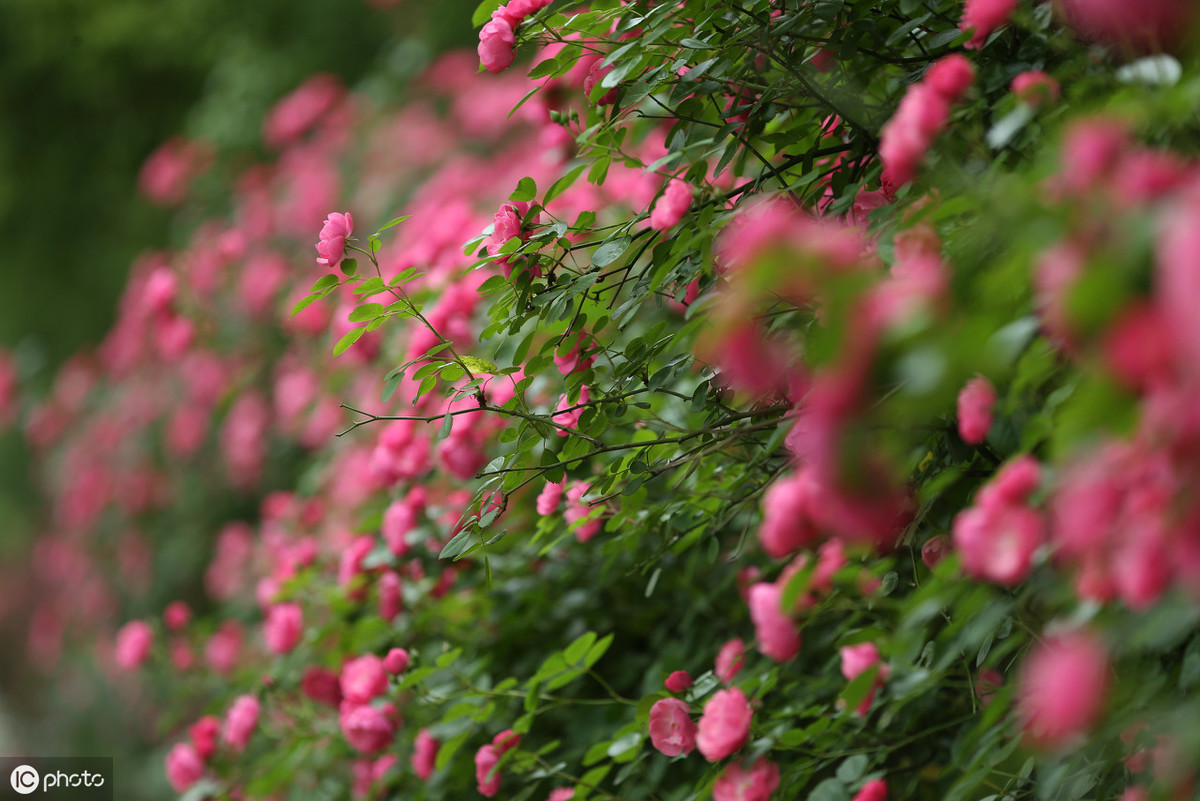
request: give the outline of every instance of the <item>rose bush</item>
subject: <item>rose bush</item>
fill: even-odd
[[[48,398],[25,401],[20,421],[41,458],[50,512],[32,564],[40,598],[29,625],[29,654],[49,667],[83,630],[112,683],[162,699],[156,741],[171,785],[194,798],[387,797],[857,799],[1106,798],[1190,794],[1200,747],[1194,690],[1200,682],[1200,422],[1197,418],[1200,182],[1194,150],[1200,81],[1182,29],[1163,40],[1137,29],[1138,47],[1175,52],[1132,63],[1120,43],[1097,44],[1111,3],[1079,0],[1060,13],[1047,4],[947,0],[537,3],[481,4],[479,52],[442,55],[421,75],[404,107],[387,111],[320,84],[321,106],[285,98],[272,120],[303,112],[303,123],[268,126],[278,159],[246,171],[231,193],[231,213],[199,224],[187,249],[148,255],[135,266],[115,327],[100,349],[67,365]],[[193,555],[186,572],[160,569],[174,548]]]

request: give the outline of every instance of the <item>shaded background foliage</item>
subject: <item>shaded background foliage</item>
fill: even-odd
[[[0,30],[0,233],[6,265],[0,272],[0,344],[17,352],[24,386],[45,389],[66,357],[95,345],[112,324],[131,262],[140,251],[181,245],[195,215],[155,206],[138,193],[138,172],[146,158],[167,139],[180,134],[213,144],[218,162],[190,202],[225,203],[226,177],[263,156],[260,125],[269,107],[307,77],[324,71],[382,101],[396,98],[405,77],[421,69],[436,52],[470,43],[476,37],[468,22],[474,3],[451,0],[427,8],[377,9],[364,2],[329,0],[4,0]],[[64,693],[34,696],[32,677],[18,674],[15,662],[0,663],[0,753],[12,739],[5,731],[20,725],[24,741],[42,743],[41,754],[114,754],[137,746],[137,740],[110,727],[131,718],[117,714],[121,699]],[[36,527],[29,452],[14,429],[0,436],[0,562],[23,558]],[[127,790],[143,785],[154,798],[164,785],[157,766],[151,776],[131,778]],[[95,728],[63,730],[64,711],[73,710],[71,721],[89,720]],[[191,563],[198,557],[184,549],[178,557]],[[2,642],[0,649],[8,653],[20,643]],[[77,715],[81,705],[95,707],[90,715]]]

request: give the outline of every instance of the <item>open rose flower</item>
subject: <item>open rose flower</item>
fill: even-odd
[[[335,212],[328,215],[321,230],[316,248],[318,253],[317,264],[332,268],[338,266],[343,259],[346,241],[353,231],[353,220],[350,212],[342,213]]]

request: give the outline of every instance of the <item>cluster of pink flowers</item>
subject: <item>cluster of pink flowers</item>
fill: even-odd
[[[931,65],[922,80],[908,88],[895,114],[881,129],[879,152],[884,168],[884,182],[898,186],[912,182],[917,168],[935,139],[948,123],[951,105],[958,100],[974,80],[974,68],[965,57],[956,54],[945,57]]]

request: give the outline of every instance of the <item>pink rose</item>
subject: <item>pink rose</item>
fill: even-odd
[[[737,762],[730,763],[716,780],[713,787],[713,801],[767,801],[779,784],[779,771],[778,766],[761,756],[747,771]]]
[[[991,33],[1008,21],[1016,6],[1016,0],[966,0],[959,26],[962,31],[974,30],[973,36],[965,46],[968,50],[981,48]]]
[[[748,603],[760,651],[777,662],[783,662],[795,657],[801,647],[801,638],[794,622],[782,610],[783,585],[778,583],[758,583],[749,588]]]
[[[1023,101],[1031,105],[1039,105],[1049,102],[1056,102],[1060,95],[1060,87],[1057,80],[1043,71],[1026,71],[1014,77],[1010,86],[1011,91]]]
[[[182,742],[176,744],[167,755],[165,761],[165,767],[168,780],[177,793],[184,793],[204,775],[204,764],[194,748],[190,743]]]
[[[690,716],[690,706],[680,699],[666,698],[658,701],[652,706],[649,715],[649,732],[652,745],[663,754],[673,757],[682,754],[688,754],[695,749],[697,728]]]
[[[379,577],[378,586],[379,615],[385,620],[391,621],[399,614],[402,608],[402,583],[398,574],[390,570],[385,572]]]
[[[864,715],[868,712],[875,695],[875,689],[880,686],[890,671],[886,664],[880,664],[880,657],[877,647],[872,643],[868,642],[840,648],[841,666],[842,672],[847,681],[852,681],[860,675],[875,666],[879,665],[874,684],[855,711],[858,715]]]
[[[499,756],[492,744],[482,746],[477,752],[475,758],[477,788],[478,792],[487,797],[494,797],[499,790],[501,779],[500,771],[494,770],[499,761]]]
[[[398,675],[404,672],[407,668],[410,662],[409,655],[405,649],[401,648],[392,648],[384,658],[384,666],[387,672],[393,675]]]
[[[939,59],[930,66],[922,80],[942,97],[952,103],[959,99],[975,79],[975,70],[969,59],[960,54],[952,54]],[[981,1],[995,3],[997,0],[983,0]],[[1011,0],[1001,0],[1001,2],[1011,2]]]
[[[223,740],[237,752],[244,750],[258,721],[260,710],[260,703],[255,696],[247,694],[238,697],[231,706],[226,715],[223,733]]]
[[[674,693],[681,693],[693,686],[693,678],[685,671],[673,671],[665,681],[665,686],[668,691]]]
[[[303,628],[301,607],[294,603],[275,604],[270,608],[264,627],[264,638],[268,648],[271,652],[281,655],[291,652],[299,642]]]
[[[340,688],[344,699],[356,704],[364,704],[385,693],[388,685],[388,678],[382,660],[373,654],[367,654],[344,663],[340,677]]]
[[[710,762],[715,762],[728,756],[742,747],[748,738],[753,714],[748,701],[740,688],[718,690],[707,703],[698,725],[696,744],[703,756]]]
[[[346,240],[353,231],[353,220],[350,213],[335,213],[329,213],[319,234],[319,240],[316,246],[318,253],[317,263],[330,268],[338,266],[343,259]]]
[[[772,484],[763,497],[763,520],[759,530],[759,539],[764,551],[773,558],[782,558],[790,555],[812,543],[817,535],[809,514],[812,504],[817,501],[817,489],[810,470],[803,470],[795,475],[783,477]]]
[[[487,71],[493,74],[499,73],[511,65],[515,57],[515,35],[512,26],[505,19],[493,18],[481,28],[477,50],[481,63]]]
[[[943,534],[939,534],[932,537],[923,544],[921,551],[922,562],[930,569],[933,569],[945,556],[950,549],[950,542],[948,537]]]
[[[735,638],[726,642],[718,652],[715,662],[715,672],[718,678],[725,683],[729,683],[741,669],[744,663],[744,642],[739,638]]]
[[[134,670],[144,663],[150,654],[153,638],[153,632],[149,625],[143,621],[130,621],[119,630],[116,640],[115,659],[118,666],[125,670]]]
[[[304,673],[301,680],[301,688],[304,694],[312,700],[336,708],[341,704],[342,696],[338,674],[331,670],[320,667],[310,667]]]
[[[189,735],[196,752],[202,760],[207,761],[216,750],[220,727],[220,722],[215,716],[209,715],[201,718],[189,728]]]
[[[373,754],[384,749],[392,742],[395,732],[395,727],[382,710],[368,704],[357,704],[350,702],[343,702],[340,710],[339,721],[340,728],[348,743],[362,754]]]
[[[852,801],[886,801],[888,794],[888,788],[885,780],[881,778],[869,781],[865,784],[854,797]]]
[[[167,627],[173,631],[177,631],[187,626],[191,618],[191,611],[187,604],[181,601],[175,601],[168,605],[164,611],[163,616],[164,622]]]
[[[426,729],[420,729],[414,743],[414,752],[411,759],[411,763],[415,774],[423,780],[428,781],[435,769],[436,757],[440,744]]]
[[[561,500],[565,483],[565,482],[547,482],[538,496],[536,500],[536,510],[540,516],[548,516],[554,514]]]
[[[496,751],[496,756],[501,756],[510,750],[519,746],[521,740],[521,736],[511,729],[506,729],[493,737],[492,744]]]
[[[655,230],[664,231],[672,227],[680,222],[690,207],[693,199],[693,189],[691,183],[678,179],[672,179],[668,184],[662,197],[659,198],[650,214],[650,227]]]
[[[1006,586],[1013,586],[1026,578],[1032,568],[1032,557],[1044,538],[1041,516],[1024,505],[1006,504],[993,507],[983,506],[972,507],[959,513],[954,519],[953,538],[955,549],[961,553],[963,566],[968,575],[988,580]]]
[[[957,401],[958,428],[961,438],[968,444],[977,445],[984,441],[993,421],[992,411],[996,401],[996,393],[991,383],[984,376],[977,376],[966,383],[959,395]]]
[[[547,801],[570,801],[573,799],[575,790],[574,788],[568,788],[560,787],[552,790],[547,799]]]
[[[1086,733],[1101,713],[1108,685],[1108,664],[1107,649],[1095,635],[1080,631],[1048,638],[1036,646],[1024,664],[1018,692],[1018,708],[1023,719],[1025,734],[1033,743],[1047,749],[1055,749]]]

